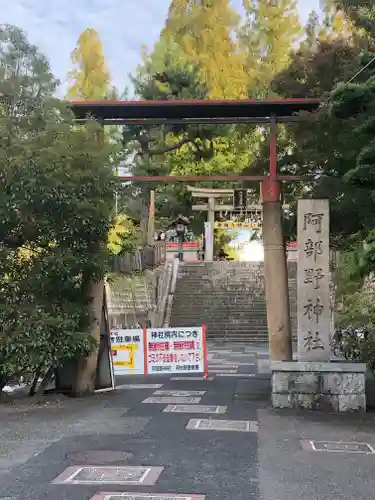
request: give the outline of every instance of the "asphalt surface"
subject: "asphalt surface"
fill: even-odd
[[[173,494],[202,495],[207,500],[332,500],[350,499],[363,500],[375,498],[374,474],[375,454],[314,452],[302,450],[300,440],[359,441],[375,445],[375,423],[373,414],[344,416],[289,412],[276,412],[269,407],[270,377],[262,360],[267,358],[266,346],[210,345],[209,349],[210,366],[228,366],[221,371],[236,370],[236,376],[215,376],[213,380],[170,380],[169,376],[135,376],[119,379],[117,384],[162,384],[161,388],[119,389],[113,393],[103,393],[87,399],[48,398],[42,404],[32,405],[27,401],[0,406],[0,500],[89,500],[98,492],[121,492],[154,493],[152,500],[158,500],[157,493],[164,493],[167,500],[174,500]],[[164,467],[154,485],[96,484],[51,484],[66,468],[75,466],[133,466]],[[152,394],[157,390],[206,391],[199,405],[227,406],[226,414],[168,413],[163,411],[167,404],[142,404],[146,397],[167,397]],[[252,422],[251,432],[184,429],[190,419],[237,420]],[[253,427],[257,421],[260,431]]]

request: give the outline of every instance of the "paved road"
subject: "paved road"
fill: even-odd
[[[374,481],[375,455],[360,453],[336,453],[304,451],[299,440],[359,441],[375,445],[375,423],[372,414],[365,417],[285,413],[274,412],[269,406],[270,379],[266,369],[261,369],[268,352],[265,347],[220,345],[211,344],[209,351],[211,376],[217,370],[228,374],[217,373],[212,380],[175,380],[162,376],[134,377],[118,380],[119,384],[156,384],[162,387],[119,388],[115,393],[102,394],[85,400],[52,400],[42,405],[27,406],[25,402],[12,407],[0,407],[0,500],[74,500],[89,500],[99,492],[132,492],[138,495],[121,497],[134,500],[159,499],[177,500],[179,493],[186,500],[190,497],[199,500],[332,500],[350,499],[365,500],[375,497]],[[204,408],[182,408],[192,413],[164,412],[169,403],[141,403],[146,398],[174,396],[154,393],[160,391],[197,391],[205,394],[181,394],[177,397],[200,398],[192,403],[212,407],[210,411],[226,412],[203,414]],[[232,421],[221,425],[240,426],[241,430],[198,429],[197,425],[212,426],[220,420]],[[74,475],[75,480],[87,481],[82,484],[52,484],[57,478],[63,481]],[[116,475],[116,481],[133,479],[133,484],[114,484],[113,479]],[[101,477],[102,481],[95,484],[86,483]],[[191,418],[193,429],[185,429]],[[95,496],[95,500],[104,500],[104,496]],[[80,467],[97,466],[79,471]],[[120,467],[142,467],[137,470]],[[178,402],[171,400],[169,404],[173,406]],[[116,469],[98,469],[104,466]],[[196,421],[209,419],[208,423]]]

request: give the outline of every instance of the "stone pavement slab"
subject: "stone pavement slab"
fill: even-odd
[[[204,391],[178,390],[156,390],[153,394],[153,395],[158,396],[164,396],[183,397],[202,396],[208,391]]]
[[[225,406],[216,406],[194,405],[169,405],[164,408],[163,412],[186,413],[195,413],[218,414],[224,414],[228,408]]]
[[[103,484],[120,485],[154,485],[165,467],[130,466],[86,466],[77,466],[69,467],[51,482],[54,484],[91,485],[99,486]]]
[[[185,404],[199,404],[202,398],[200,397],[175,396],[164,396],[156,397],[158,396],[154,397],[151,397],[147,398],[142,401],[143,404],[180,404],[178,403]]]
[[[218,374],[233,374],[237,373],[237,370],[226,369],[225,366],[224,367],[216,369],[209,369],[209,373]]]
[[[145,389],[158,389],[162,387],[164,385],[162,384],[150,384],[144,383],[146,384],[126,384],[118,385],[116,386],[116,390],[126,389],[130,390]]]
[[[176,381],[184,381],[188,380],[193,381],[201,381],[208,380],[210,381],[214,379],[214,377],[203,377],[185,376],[183,377],[171,377],[171,379],[169,380]]]
[[[94,496],[89,500],[115,500],[119,499],[126,500],[205,500],[205,496],[199,495],[173,494],[140,493],[134,492],[123,493],[109,492],[103,492]]]
[[[258,432],[258,426],[257,422],[238,420],[229,420],[207,419],[190,419],[185,429],[195,430],[210,431],[223,431],[248,432]]]

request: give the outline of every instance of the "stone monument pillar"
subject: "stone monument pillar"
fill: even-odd
[[[298,358],[302,361],[329,361],[331,357],[330,340],[330,324],[331,320],[330,301],[330,278],[329,259],[330,255],[329,246],[329,201],[325,199],[320,200],[314,199],[307,199],[298,201],[297,233],[298,245]]]
[[[300,408],[333,412],[358,411],[366,409],[365,383],[366,364],[362,363],[333,360],[330,341],[331,326],[329,250],[329,200],[306,199],[298,201],[297,231],[298,249],[298,360],[289,362],[271,362],[272,380],[272,403],[274,408]]]

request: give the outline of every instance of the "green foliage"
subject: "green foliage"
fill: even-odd
[[[335,275],[336,318],[338,328],[335,333],[333,341],[339,351],[348,359],[360,359],[368,363],[371,369],[375,371],[375,310],[373,305],[375,300],[375,284],[374,280],[375,262],[375,230],[369,232],[367,239],[363,244],[358,243],[354,245],[340,256],[338,268]]]
[[[318,13],[314,9],[309,15],[306,25],[304,29],[305,33],[305,38],[301,44],[301,49],[304,49],[313,52],[316,47],[319,34],[320,27],[320,21]]]
[[[375,141],[370,133],[374,124],[373,114],[375,107],[375,80],[371,77],[367,82],[355,85],[351,84],[343,85],[338,86],[331,94],[330,112],[334,118],[347,119],[351,124],[351,130],[358,142],[356,163],[346,174],[346,180],[353,185],[358,186],[368,191],[373,197],[375,190],[375,179],[373,174],[375,166]],[[375,228],[375,219],[373,223]]]
[[[366,85],[350,84],[340,84],[331,92],[330,99],[331,97],[330,112],[334,118],[344,119],[353,117],[367,110],[370,103],[374,100],[375,94],[373,90]]]
[[[358,172],[356,168],[362,149],[369,144],[367,129],[371,116],[372,104],[366,105],[355,97],[358,85],[349,84],[349,90],[341,83],[350,80],[363,66],[364,53],[368,53],[369,43],[366,38],[355,35],[350,39],[318,40],[315,46],[309,49],[305,47],[294,54],[290,66],[276,77],[272,84],[275,92],[284,97],[318,97],[334,95],[336,99],[330,99],[328,104],[316,113],[309,116],[302,114],[303,121],[297,125],[288,125],[288,133],[279,139],[279,170],[286,174],[310,176],[311,181],[285,186],[284,199],[291,204],[293,214],[295,211],[296,198],[308,196],[330,199],[331,217],[331,242],[333,246],[346,247],[354,241],[362,241],[374,226],[375,201],[369,180],[364,171]],[[343,98],[344,106],[356,112],[346,120],[342,119],[340,113],[344,111],[339,99],[345,95],[350,96],[349,103]],[[292,235],[295,231],[295,218],[291,217],[286,231]],[[367,79],[371,74],[371,69],[367,69],[360,75]],[[259,169],[264,168],[264,163],[260,162]],[[369,95],[367,90],[360,95]]]
[[[344,10],[349,16],[354,23],[354,25],[368,36],[374,39],[375,37],[375,6],[372,1],[366,0],[332,0],[339,8],[343,8]]]
[[[131,170],[134,175],[165,175],[203,172],[210,161],[217,161],[216,148],[218,137],[226,131],[227,127],[172,125],[167,125],[162,128],[155,127],[126,126],[123,131],[123,141],[128,154],[136,154]],[[152,53],[143,53],[143,63],[138,69],[137,75],[133,79],[134,87],[140,99],[151,100],[201,99],[207,97],[208,90],[201,80],[198,66],[189,61],[177,43],[162,35]],[[156,185],[157,217],[166,217],[171,221],[181,212],[189,216],[191,201],[184,185],[169,185]],[[135,183],[125,189],[123,202],[131,212],[131,216],[139,220],[147,218],[150,186]]]
[[[109,232],[108,239],[108,247],[111,253],[116,255],[120,255],[124,253],[131,253],[139,246],[139,236],[135,225],[129,217],[123,214],[119,214],[114,220]]]
[[[228,245],[232,240],[236,238],[237,233],[233,231],[221,230],[218,229],[214,231],[214,255],[217,255],[220,250],[223,249],[227,253],[229,258],[236,260],[238,259],[238,252],[233,248]]]
[[[303,32],[300,22],[296,0],[280,0],[273,2],[266,0],[244,0],[244,6],[246,14],[246,18],[240,33],[241,47],[245,55],[246,69],[249,76],[248,84],[251,96],[257,98],[264,98],[270,95],[270,83],[274,77],[288,66],[293,48],[300,39]]]
[[[248,128],[239,128],[224,126],[169,125],[162,127],[124,127],[124,141],[128,154],[136,153],[136,160],[130,169],[134,175],[197,175],[207,173],[223,173],[243,170],[251,162],[252,147],[256,145],[255,134],[249,134]],[[146,100],[203,99],[209,97],[209,85],[203,82],[199,64],[185,53],[178,42],[163,33],[151,53],[143,52],[143,62],[134,78],[134,86],[139,97]],[[182,184],[172,185],[157,185],[157,217],[166,217],[172,220],[181,212],[187,215],[191,215],[191,198]],[[128,188],[124,201],[127,206],[134,209],[131,215],[139,219],[147,215],[148,195],[149,189],[146,185],[134,185]],[[202,232],[202,217],[196,215],[191,226],[198,232]],[[211,183],[206,187],[217,187]]]
[[[189,60],[177,43],[164,36],[156,43],[152,53],[143,52],[143,64],[139,66],[137,75],[132,78],[136,93],[145,100],[173,100],[178,99],[182,100],[199,99],[204,99],[207,94],[207,87],[201,82],[199,74],[199,68],[195,62]]]
[[[239,27],[240,17],[235,10],[231,8],[229,0],[202,0],[198,2],[191,0],[172,0],[169,10],[165,29],[162,34],[177,44],[187,59],[199,68],[200,77],[207,89],[209,99],[233,99],[246,98],[248,94],[247,89],[248,76],[244,67],[245,59],[243,54],[239,49],[239,45],[235,36]]]
[[[88,292],[91,282],[103,279],[107,257],[106,247],[111,218],[114,188],[113,165],[116,158],[114,149],[104,141],[100,127],[94,123],[76,127],[71,112],[63,104],[52,97],[56,84],[45,59],[20,30],[10,26],[0,28],[0,175],[2,195],[0,201],[0,353],[0,389],[12,377],[25,370],[32,371],[45,370],[59,365],[67,358],[73,358],[86,354],[93,344],[88,332],[90,321]]]
[[[79,35],[77,46],[72,53],[71,57],[75,68],[69,74],[71,85],[68,92],[69,98],[73,100],[90,99],[95,100],[99,100],[113,97],[116,90],[110,87],[110,76],[103,53],[103,48],[97,31],[93,29],[87,29]]]

